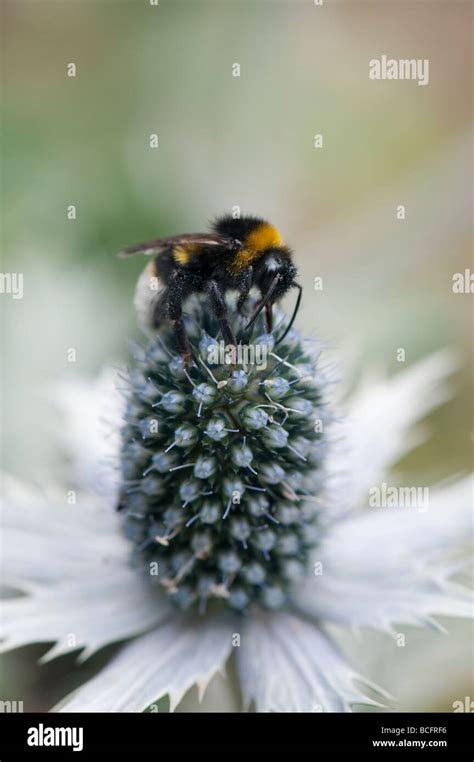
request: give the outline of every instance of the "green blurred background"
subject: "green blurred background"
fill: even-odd
[[[461,365],[453,383],[454,398],[430,418],[431,439],[403,462],[398,470],[415,484],[429,484],[472,467],[472,295],[452,293],[452,275],[472,266],[472,4],[453,0],[327,0],[319,7],[311,0],[160,0],[156,7],[147,0],[1,0],[3,23],[3,191],[3,272],[24,273],[24,299],[2,295],[3,467],[40,486],[48,475],[60,472],[62,458],[52,424],[57,424],[50,391],[57,379],[92,374],[105,365],[127,361],[128,339],[136,333],[131,296],[144,260],[119,261],[113,254],[124,245],[156,236],[204,229],[211,218],[234,207],[271,219],[294,249],[306,292],[299,323],[307,333],[327,338],[355,379],[367,366],[394,372],[401,369],[396,349],[405,348],[407,365],[439,347],[455,346]],[[359,667],[396,695],[403,709],[450,710],[454,700],[472,694],[469,627],[453,621],[449,636],[411,631],[404,650],[383,636],[367,636],[352,650]],[[45,709],[100,662],[100,656],[76,670],[70,657],[40,668],[34,665],[37,647],[8,658],[2,693],[25,701],[25,708]],[[425,88],[412,81],[370,81],[367,62],[384,54],[396,58],[428,58],[431,79]],[[159,134],[159,148],[148,147],[151,133]],[[77,207],[77,220],[67,220],[67,207]],[[68,363],[67,349],[76,348],[77,362]],[[314,134],[323,134],[323,148],[314,148]],[[406,206],[406,220],[396,219],[399,204]],[[314,291],[314,278],[323,277],[323,291]],[[67,77],[67,64],[77,66],[76,78]],[[240,77],[231,76],[234,63],[241,64]]]

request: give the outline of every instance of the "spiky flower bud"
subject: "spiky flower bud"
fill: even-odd
[[[187,322],[195,364],[187,371],[181,358],[176,355],[172,335],[155,336],[138,355],[130,379],[130,390],[123,436],[120,509],[123,513],[126,533],[135,545],[135,556],[150,573],[150,578],[164,589],[172,601],[182,608],[196,606],[202,612],[211,601],[244,612],[253,604],[276,609],[285,604],[289,585],[304,573],[309,551],[317,542],[317,512],[313,501],[323,480],[325,430],[319,423],[328,416],[323,398],[323,378],[294,330],[274,352],[274,336],[262,334],[262,321],[246,334],[241,316],[236,315],[231,319],[240,344],[237,355],[218,341],[219,325],[197,301]]]

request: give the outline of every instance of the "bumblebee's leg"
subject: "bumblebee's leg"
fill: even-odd
[[[192,363],[192,358],[191,349],[185,327],[183,319],[181,318],[173,321],[173,328],[179,351],[183,358],[186,369],[189,369]]]
[[[265,306],[266,333],[268,334],[272,332],[273,326],[273,319],[272,304],[268,302]]]
[[[253,275],[253,267],[249,266],[245,271],[239,283],[238,287],[240,295],[236,305],[238,313],[240,313],[246,300],[247,300],[252,285]]]
[[[236,339],[227,317],[227,307],[222,289],[219,283],[212,279],[208,284],[207,289],[211,308],[214,314],[220,323],[223,338],[226,345],[232,345],[235,349],[236,345]],[[232,364],[229,369],[231,373],[234,371],[236,365]]]
[[[168,317],[172,322],[176,340],[179,351],[183,358],[186,368],[189,368],[192,362],[191,349],[182,316],[182,304],[184,299],[188,294],[186,279],[181,271],[177,271],[170,279],[168,294]]]

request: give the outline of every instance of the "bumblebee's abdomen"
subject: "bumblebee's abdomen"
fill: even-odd
[[[153,261],[154,270],[157,276],[166,284],[167,284],[172,273],[176,268],[177,266],[173,257],[173,248],[170,247],[156,256]]]
[[[197,258],[202,258],[204,251],[204,247],[196,244],[184,244],[173,247],[172,255],[174,262],[179,265],[184,267],[188,266]]]
[[[200,244],[179,244],[157,256],[156,261],[157,270],[166,283],[167,283],[171,274],[177,270],[181,270],[201,276],[204,279],[209,278],[215,270],[221,268],[223,261],[230,255],[217,247],[207,247]]]
[[[147,334],[156,327],[160,312],[159,306],[161,305],[162,318],[166,318],[166,306],[165,302],[166,286],[163,280],[157,271],[156,260],[152,260],[147,266],[139,277],[135,291],[134,304],[137,316],[137,321],[141,329]]]

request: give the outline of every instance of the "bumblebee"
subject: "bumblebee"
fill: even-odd
[[[222,336],[227,345],[236,345],[236,339],[228,318],[228,309],[225,298],[227,290],[236,290],[239,294],[235,309],[242,313],[251,289],[256,288],[260,294],[260,298],[245,328],[250,328],[264,309],[268,334],[273,330],[272,305],[279,300],[294,286],[299,291],[293,315],[288,325],[276,343],[283,340],[294,322],[301,300],[302,288],[295,280],[297,270],[292,260],[292,253],[275,227],[261,218],[250,216],[234,219],[230,216],[223,216],[216,220],[210,233],[186,234],[152,240],[124,249],[118,256],[126,257],[142,253],[154,257],[140,277],[136,288],[135,305],[141,327],[147,332],[156,332],[165,321],[171,321],[179,350],[187,368],[191,363],[191,350],[183,319],[183,307],[190,294],[205,293],[210,308],[220,324]]]

